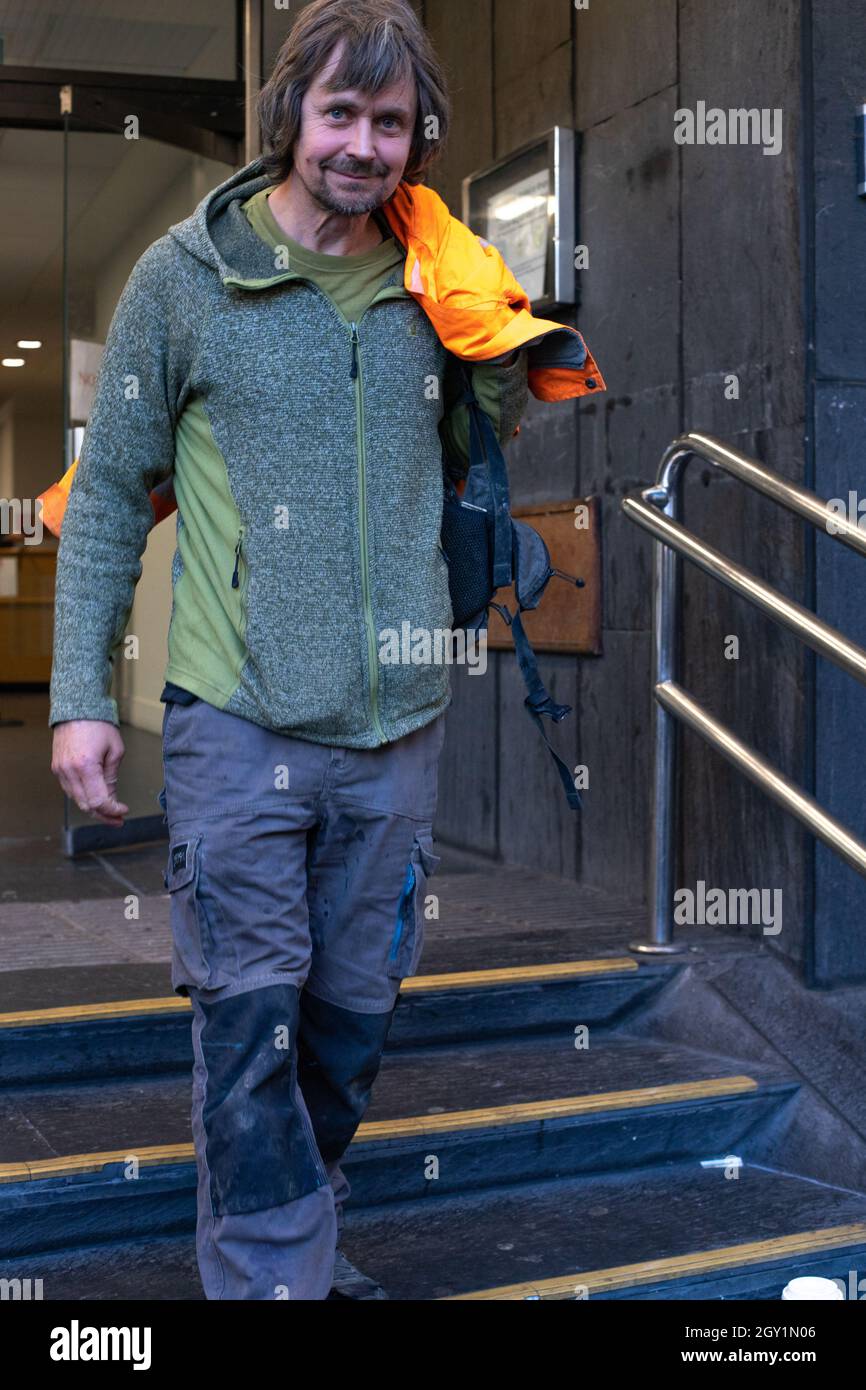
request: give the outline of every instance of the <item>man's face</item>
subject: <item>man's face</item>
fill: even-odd
[[[341,59],[342,40],[303,97],[301,132],[294,148],[292,177],[299,177],[311,196],[323,209],[346,216],[366,215],[381,206],[396,189],[409,157],[417,105],[417,91],[413,80],[391,85],[375,96],[357,91],[331,92],[324,87]]]

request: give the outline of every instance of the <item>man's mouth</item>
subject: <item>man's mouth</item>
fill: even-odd
[[[377,176],[370,174],[364,174],[350,173],[338,170],[331,170],[341,176],[341,177],[355,181],[363,181]]]

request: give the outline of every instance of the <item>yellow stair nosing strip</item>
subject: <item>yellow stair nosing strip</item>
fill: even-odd
[[[412,993],[444,988],[467,988],[478,985],[504,983],[519,983],[523,981],[578,977],[589,975],[639,971],[640,963],[632,957],[613,957],[587,960],[553,963],[535,966],[504,967],[481,971],[469,971],[415,976],[404,979],[401,985],[401,993]]]
[[[621,1091],[607,1092],[428,1115],[360,1123],[351,1145],[423,1135],[442,1131],[487,1128],[503,1125],[559,1118],[605,1110],[636,1108],[737,1095],[758,1089],[758,1084],[751,1076],[735,1075]],[[22,1180],[34,1175],[47,1176],[98,1169],[106,1164],[137,1156],[141,1163],[183,1161],[194,1156],[193,1144],[188,1143],[160,1146],[145,1146],[136,1151],[132,1145],[127,1149],[56,1157],[48,1159],[0,1164],[0,1183]],[[181,1158],[173,1160],[167,1154],[180,1154]]]
[[[502,983],[564,978],[638,971],[641,965],[633,957],[610,957],[530,966],[504,967],[478,971],[465,971],[408,977],[400,984],[403,993],[445,988],[464,988]],[[158,1012],[190,1011],[192,1006],[189,998],[173,996],[114,1001],[0,1013],[0,1027],[35,1026],[40,1024],[117,1017]]]
[[[135,1159],[141,1167],[176,1162],[194,1161],[194,1147],[192,1142],[159,1146],[143,1146],[137,1149],[132,1144],[128,1148],[112,1151],[99,1151],[87,1154],[63,1155],[52,1158],[0,1165],[0,1183],[53,1177],[99,1170],[109,1164],[126,1162]]]
[[[580,1271],[571,1275],[490,1288],[445,1297],[436,1301],[504,1301],[524,1299],[532,1294],[543,1299],[573,1299],[577,1288],[586,1289],[589,1294],[610,1291],[723,1270],[740,1264],[757,1264],[866,1242],[866,1223],[857,1222],[835,1227],[823,1228],[762,1240],[600,1270]]]
[[[745,1075],[705,1079],[696,1082],[672,1083],[630,1090],[596,1093],[428,1115],[409,1116],[403,1119],[363,1122],[357,1130],[353,1143],[374,1141],[454,1130],[489,1127],[499,1124],[520,1123],[594,1113],[598,1111],[643,1107],[714,1098],[757,1090],[759,1083]]]
[[[178,996],[157,997],[65,1006],[0,1014],[0,1027],[33,1026],[45,1023],[56,1023],[66,1021],[80,1021],[97,1018],[123,1017],[127,1015],[157,1012],[172,1012],[191,1009],[191,1000]]]

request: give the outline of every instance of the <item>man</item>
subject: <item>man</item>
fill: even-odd
[[[68,796],[108,825],[124,823],[115,783],[124,749],[110,687],[113,655],[124,633],[150,524],[150,489],[172,476],[178,509],[163,739],[174,988],[193,1002],[194,1072],[192,1122],[198,1172],[197,1255],[207,1298],[327,1298],[331,1288],[348,1184],[338,1165],[367,1107],[402,979],[416,971],[423,941],[426,880],[438,866],[432,840],[438,765],[450,692],[447,664],[380,664],[377,634],[388,628],[448,629],[451,621],[447,562],[439,545],[443,451],[468,459],[468,427],[453,360],[404,284],[404,252],[380,211],[403,178],[416,183],[446,137],[448,109],[442,73],[416,17],[404,0],[316,0],[300,13],[261,95],[259,111],[268,155],[232,176],[140,256],[115,311],[59,548],[52,694],[53,768]],[[472,367],[473,387],[504,444],[515,431],[528,391],[523,350]],[[348,1266],[347,1277],[364,1296],[364,1279]]]

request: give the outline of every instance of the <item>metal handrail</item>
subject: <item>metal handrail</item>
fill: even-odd
[[[673,941],[674,816],[676,720],[684,722],[857,871],[866,877],[866,845],[800,788],[693,699],[677,680],[679,613],[677,579],[681,554],[798,635],[806,644],[866,684],[866,651],[811,613],[711,547],[680,524],[681,482],[687,460],[696,456],[734,476],[806,520],[821,527],[833,538],[866,556],[866,534],[847,519],[828,511],[828,503],[714,437],[691,431],[673,440],[662,455],[656,484],[627,492],[621,503],[624,514],[655,537],[653,585],[654,677],[653,731],[654,779],[650,853],[650,939],[628,943],[631,950],[651,954],[671,954],[687,949],[687,944]],[[833,531],[826,529],[832,515]]]

